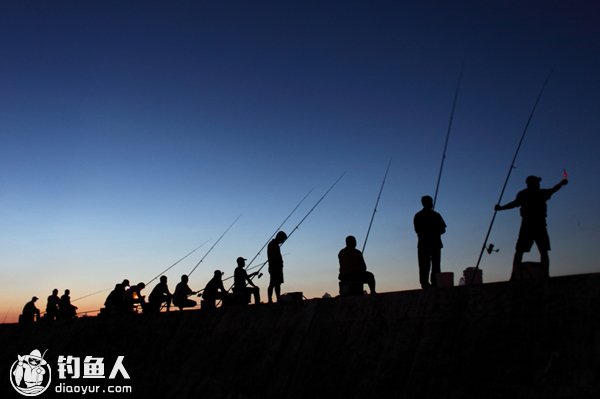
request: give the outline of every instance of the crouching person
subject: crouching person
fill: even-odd
[[[223,273],[219,270],[215,270],[213,278],[209,281],[203,291],[202,297],[203,299],[203,307],[212,308],[216,308],[216,300],[221,300],[225,299],[228,295],[226,290],[223,285],[222,277]]]
[[[189,296],[197,293],[198,292],[192,291],[188,284],[189,279],[187,275],[181,275],[181,281],[177,285],[173,294],[172,301],[174,306],[178,307],[181,310],[187,307],[192,307],[196,306],[197,302],[188,298]]]

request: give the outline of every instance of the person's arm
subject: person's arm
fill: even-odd
[[[564,179],[560,181],[560,182],[550,189],[549,188],[549,192],[550,196],[561,189],[564,185],[568,184],[568,180],[566,179]]]
[[[361,271],[363,272],[367,270],[367,268],[366,263],[362,254],[363,253],[359,251],[360,257],[360,263]]]
[[[248,275],[247,273],[246,278],[246,280],[249,285],[253,287],[256,287],[256,285],[252,282],[251,277],[258,275],[259,272],[257,271]]]
[[[494,208],[497,211],[506,210],[514,208],[520,206],[520,202],[518,196],[515,200],[504,205],[497,204]]]
[[[446,228],[447,226],[445,222],[441,216],[440,214],[439,218],[440,224],[440,235],[442,235],[446,232]]]

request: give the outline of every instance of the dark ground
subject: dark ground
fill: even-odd
[[[552,278],[542,282],[496,283],[473,287],[457,287],[387,293],[370,296],[310,300],[301,302],[222,309],[211,312],[189,311],[149,316],[140,315],[120,322],[91,318],[26,328],[15,325],[0,325],[0,364],[6,376],[0,386],[0,398],[22,397],[10,386],[9,371],[18,354],[29,354],[33,349],[48,350],[46,358],[53,368],[52,386],[39,397],[83,397],[79,394],[55,394],[56,383],[87,385],[112,383],[132,386],[132,393],[94,395],[106,398],[416,398],[600,398],[600,273]],[[56,369],[58,355],[105,357],[107,377],[118,355],[122,355],[131,380],[59,380]]]

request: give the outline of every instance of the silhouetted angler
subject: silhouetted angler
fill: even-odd
[[[187,275],[181,275],[181,281],[177,284],[174,292],[172,297],[173,305],[178,307],[181,310],[187,307],[192,307],[196,306],[197,302],[188,298],[188,296],[195,294],[196,292],[192,291],[188,284],[189,279]]]
[[[362,252],[356,248],[357,244],[355,236],[350,235],[345,238],[346,247],[341,250],[338,254],[339,266],[340,294],[343,295],[358,293],[363,293],[362,284],[368,284],[371,294],[375,294],[375,279],[373,274],[368,271]],[[356,291],[351,288],[344,288],[354,284],[360,285]]]
[[[222,279],[223,272],[219,270],[215,270],[213,277],[206,285],[202,293],[202,297],[208,307],[214,308],[216,300],[223,300],[228,296],[227,291],[224,287]]]
[[[35,302],[39,299],[35,296],[30,300],[32,301],[27,302],[23,309],[22,313],[19,318],[19,322],[22,324],[32,324],[36,321],[40,319],[40,310],[35,306]]]
[[[234,283],[233,290],[234,294],[239,294],[249,298],[252,294],[254,297],[254,303],[259,305],[260,301],[260,289],[252,282],[251,277],[252,277],[258,274],[258,272],[251,273],[250,275],[246,272],[245,267],[245,263],[246,259],[242,257],[238,257],[236,261],[237,262],[237,266],[234,272]]]
[[[71,304],[70,295],[70,290],[66,289],[63,295],[61,296],[59,304],[60,314],[61,319],[72,319],[76,317],[76,313],[77,307]]]
[[[124,311],[128,313],[136,312],[136,306],[141,306],[143,312],[145,310],[146,306],[145,296],[140,292],[145,288],[145,283],[141,282],[136,285],[132,286],[124,292],[123,301]]]
[[[536,176],[528,176],[526,179],[527,188],[518,193],[515,200],[504,205],[497,204],[494,209],[498,211],[520,207],[520,213],[522,220],[513,261],[513,269],[511,275],[511,280],[519,279],[520,275],[523,254],[530,251],[535,241],[540,253],[540,262],[546,273],[549,271],[549,260],[550,242],[546,224],[547,208],[546,201],[563,186],[569,182],[566,178],[550,189],[540,189],[541,178]]]
[[[269,242],[267,249],[267,255],[269,266],[268,270],[270,275],[270,282],[268,288],[268,302],[272,304],[272,295],[274,290],[278,303],[280,298],[280,288],[284,281],[283,272],[283,259],[281,254],[280,247],[287,239],[286,233],[282,231],[279,231],[274,239]]]
[[[148,311],[156,313],[159,312],[163,302],[166,306],[166,310],[169,311],[171,303],[172,295],[169,290],[167,283],[167,276],[160,276],[160,282],[156,285],[152,291],[149,296],[149,301],[147,307]]]
[[[47,297],[46,314],[46,318],[50,321],[56,320],[59,316],[59,304],[60,298],[58,295],[59,290],[54,288],[51,295]]]
[[[429,196],[423,196],[420,201],[424,208],[416,213],[413,221],[415,231],[418,237],[418,255],[419,277],[421,287],[425,289],[431,286],[436,286],[436,275],[441,272],[441,249],[443,246],[441,236],[446,230],[446,225],[441,215],[433,210],[433,199]]]
[[[111,292],[107,297],[104,304],[106,310],[109,315],[115,315],[122,314],[124,309],[123,298],[124,298],[125,290],[123,283],[117,283],[114,288]]]

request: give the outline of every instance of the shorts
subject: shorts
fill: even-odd
[[[278,268],[276,269],[271,269],[269,270],[270,278],[270,285],[279,285],[283,283],[284,281],[283,274],[283,270],[282,268]]]
[[[529,252],[535,242],[539,251],[550,251],[550,242],[546,227],[545,225],[536,226],[526,225],[521,225],[518,240],[516,244],[516,250],[520,252]]]

